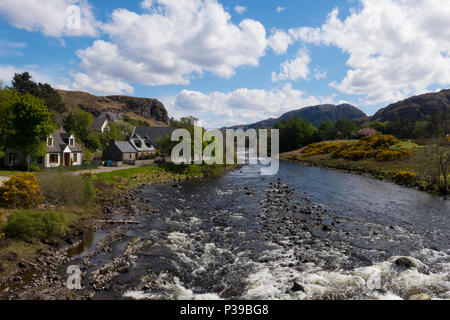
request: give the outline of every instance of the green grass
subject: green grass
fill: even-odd
[[[201,175],[199,172],[191,171],[187,168],[181,172],[183,173],[170,171],[163,166],[149,166],[145,167],[141,167],[100,173],[94,175],[94,179],[99,179],[107,183],[118,184],[122,188],[147,183],[160,183],[173,181],[181,179],[185,179],[188,177],[200,177]]]
[[[412,150],[422,148],[421,146],[415,143],[410,140],[402,140],[397,144],[394,145],[388,148],[391,150],[398,150],[396,151],[405,150]]]

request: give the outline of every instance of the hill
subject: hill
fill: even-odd
[[[109,96],[101,97],[90,94],[86,92],[78,91],[73,91],[57,90],[63,101],[70,109],[77,106],[91,113],[95,116],[99,115],[103,112],[112,112],[130,117],[132,119],[145,122],[152,126],[168,126],[170,120],[166,109],[162,103],[156,99],[146,98],[140,98],[125,96]]]
[[[423,120],[426,116],[432,116],[437,113],[444,112],[450,112],[450,88],[439,92],[429,93],[412,97],[392,104],[378,111],[375,115],[371,117],[371,122],[376,122],[395,121],[401,119]]]
[[[329,104],[325,104],[323,105],[311,106],[288,112],[277,118],[272,118],[251,124],[247,125],[241,125],[230,127],[233,129],[242,129],[246,130],[250,128],[258,129],[264,127],[274,127],[277,122],[282,121],[286,121],[295,116],[298,116],[308,121],[315,126],[317,126],[323,121],[330,120],[334,122],[342,118],[352,120],[362,119],[367,117],[367,115],[359,109],[352,105],[348,104],[335,105]]]

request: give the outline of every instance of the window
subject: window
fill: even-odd
[[[73,153],[73,162],[78,162],[78,154],[77,153]]]
[[[74,140],[75,139],[71,138],[69,140],[69,144],[72,148],[74,145]]]
[[[53,138],[51,137],[50,136],[47,140],[47,146],[53,146]]]
[[[50,154],[49,157],[49,162],[53,164],[58,163],[58,154]]]

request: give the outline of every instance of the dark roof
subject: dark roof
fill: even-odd
[[[49,153],[56,152],[54,153],[59,153],[63,151],[68,145],[69,143],[69,139],[72,134],[65,132],[67,131],[61,130],[57,130],[52,134],[53,140],[53,146],[47,146],[46,148],[46,152]],[[75,140],[74,142],[74,146],[71,147],[69,146],[72,152],[82,152],[82,149],[80,145]]]
[[[94,118],[92,122],[90,127],[94,129],[99,130],[101,129],[105,121],[107,121],[108,120],[104,117],[96,117],[98,118]]]
[[[137,152],[135,148],[127,141],[115,141],[114,143],[117,147],[122,153],[135,153]]]
[[[142,138],[147,141],[151,141],[154,145],[156,143],[158,139],[163,137],[167,135],[171,135],[174,130],[176,130],[176,128],[168,127],[142,127],[136,126],[133,131],[132,136],[133,137],[138,136],[142,137]]]
[[[156,150],[150,145],[149,147],[146,143],[145,140],[140,137],[141,136],[136,135],[136,136],[129,138],[129,142],[137,151],[142,152],[152,151]],[[136,140],[140,141],[141,145],[139,148],[135,141]]]

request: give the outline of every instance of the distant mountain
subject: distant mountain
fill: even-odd
[[[423,95],[414,96],[405,100],[392,104],[378,111],[375,115],[370,118],[372,122],[394,121],[403,118],[418,120],[422,120],[427,116],[431,116],[439,112],[450,112],[450,88],[439,92],[423,94]]]
[[[128,116],[132,119],[139,120],[147,123],[152,126],[168,126],[170,120],[165,106],[159,100],[148,98],[140,98],[125,96],[111,96],[101,97],[90,94],[86,92],[78,91],[57,90],[65,104],[70,108],[74,106],[78,106],[83,109],[97,116],[104,112],[111,112]]]
[[[273,118],[247,125],[241,125],[230,127],[233,129],[242,129],[246,130],[250,128],[258,129],[264,127],[274,127],[277,122],[282,121],[287,121],[293,117],[298,116],[309,121],[312,125],[317,126],[323,121],[330,120],[334,122],[342,118],[352,120],[367,118],[367,115],[359,109],[352,105],[348,104],[335,105],[329,104],[325,104],[323,105],[311,106],[288,112],[277,118]]]

